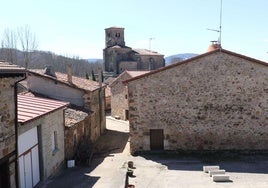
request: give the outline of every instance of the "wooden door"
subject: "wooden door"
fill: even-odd
[[[153,150],[163,150],[164,148],[164,140],[163,129],[151,129],[150,132],[150,149]]]

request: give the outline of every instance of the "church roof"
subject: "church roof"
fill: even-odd
[[[163,55],[161,54],[160,54],[157,52],[146,49],[134,49],[132,50],[141,55]]]

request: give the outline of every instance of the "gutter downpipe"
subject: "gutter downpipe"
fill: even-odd
[[[21,74],[24,74],[24,78],[21,79],[15,82],[14,87],[14,91],[15,107],[15,135],[16,139],[15,150],[16,155],[15,162],[15,174],[16,188],[19,188],[19,184],[18,167],[18,103],[17,105],[18,101],[17,96],[18,95],[18,91],[17,86],[19,82],[24,80],[28,77],[26,77],[26,72]]]

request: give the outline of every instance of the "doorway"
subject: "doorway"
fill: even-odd
[[[163,129],[150,129],[150,149],[153,150],[164,150],[164,136]]]
[[[5,162],[1,164],[0,167],[0,188],[10,187],[9,186],[9,166],[8,162]]]

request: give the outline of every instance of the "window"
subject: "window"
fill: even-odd
[[[58,150],[58,144],[57,135],[57,131],[54,131],[51,136],[52,146],[51,144],[52,149],[52,153],[55,154]]]
[[[116,33],[116,35],[115,36],[119,38],[120,37],[120,33]]]

